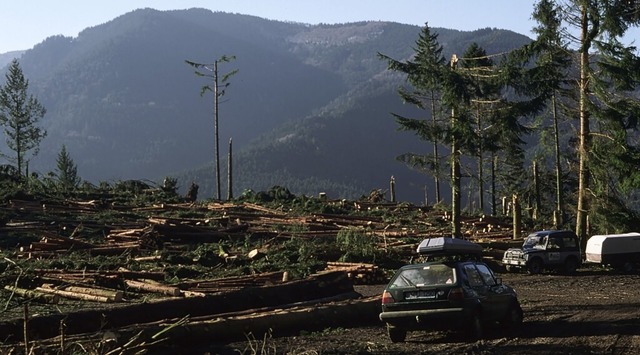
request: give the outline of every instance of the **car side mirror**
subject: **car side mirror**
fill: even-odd
[[[502,278],[498,277],[496,279],[495,277],[496,285],[501,285],[502,283]]]

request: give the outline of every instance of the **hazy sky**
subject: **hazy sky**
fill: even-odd
[[[139,8],[152,8],[160,10],[183,9],[196,7],[226,12],[253,15],[269,19],[299,22],[312,24],[325,23],[329,24],[373,20],[391,21],[422,26],[428,21],[430,27],[441,27],[462,30],[472,30],[488,27],[507,29],[532,37],[530,29],[534,26],[530,19],[534,1],[529,0],[381,0],[177,0],[22,0],[1,0],[0,5],[0,52],[29,49],[50,36],[59,34],[75,37],[81,30],[107,22],[123,14]]]
[[[232,13],[247,14],[274,20],[290,21],[313,24],[324,23],[328,24],[375,20],[391,21],[422,26],[427,23],[432,27],[440,27],[461,30],[474,30],[487,27],[507,29],[532,37],[531,28],[536,24],[530,19],[535,0],[328,0],[56,0],[0,0],[0,53],[15,50],[26,50],[41,42],[48,37],[61,34],[74,37],[85,28],[99,25],[138,8],[152,8],[160,10],[183,9],[196,7]],[[625,41],[635,41],[640,35],[640,30],[634,29]]]

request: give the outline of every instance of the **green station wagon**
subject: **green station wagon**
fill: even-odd
[[[523,314],[516,293],[512,288],[504,284],[481,259],[481,247],[474,243],[460,239],[446,238],[431,238],[422,242],[418,248],[418,252],[427,257],[427,261],[417,264],[405,265],[396,272],[384,290],[382,298],[382,311],[379,316],[380,320],[386,323],[389,337],[392,342],[401,342],[405,340],[408,331],[423,330],[455,330],[464,331],[474,340],[482,337],[484,327],[490,323],[499,323],[511,330],[518,328],[522,324]]]

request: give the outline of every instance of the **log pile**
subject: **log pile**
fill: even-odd
[[[413,253],[412,248],[405,249],[407,239],[414,240],[450,234],[446,212],[439,216],[429,209],[404,204],[359,202],[355,204],[355,210],[389,210],[400,209],[409,211],[416,215],[416,225],[409,228],[400,224],[390,224],[380,217],[370,215],[316,214],[308,216],[300,216],[246,202],[237,204],[227,203],[210,203],[201,209],[216,214],[201,218],[189,218],[167,217],[158,213],[179,209],[194,208],[193,205],[165,204],[144,208],[131,208],[129,212],[123,207],[115,207],[94,201],[82,202],[68,202],[64,205],[29,201],[11,201],[10,207],[19,210],[51,214],[56,211],[68,213],[80,211],[85,214],[96,213],[106,208],[114,209],[121,213],[148,212],[155,214],[142,219],[109,226],[83,221],[67,221],[69,228],[60,229],[60,221],[42,222],[14,221],[6,224],[3,228],[6,232],[29,231],[42,234],[41,240],[19,248],[18,256],[25,258],[47,258],[75,251],[83,251],[93,256],[126,254],[134,256],[148,256],[159,250],[175,249],[181,251],[181,245],[216,242],[230,238],[242,239],[249,235],[265,238],[329,238],[337,236],[342,230],[358,230],[371,236],[373,241],[385,249],[398,247],[402,253]],[[504,225],[496,218],[483,216],[463,219],[464,234],[469,238],[508,238],[511,234],[511,225]],[[104,239],[87,241],[82,232],[75,232],[83,227],[87,229],[102,229]],[[57,223],[58,231],[51,231]],[[72,235],[65,235],[69,230],[73,230]],[[337,200],[338,204],[346,202]]]
[[[223,292],[210,293],[200,297],[168,297],[151,300],[141,303],[129,303],[102,309],[86,309],[82,311],[31,317],[29,321],[29,329],[42,340],[58,335],[60,320],[64,321],[67,335],[109,330],[135,325],[137,329],[147,323],[159,324],[186,317],[198,322],[209,320],[219,321],[240,316],[247,319],[261,315],[264,320],[272,314],[288,313],[284,309],[306,306],[308,316],[310,307],[348,299],[356,299],[361,296],[353,291],[353,285],[342,272],[322,272],[301,280],[285,281],[277,280],[281,275],[271,273],[255,276],[265,282],[261,285],[257,284],[237,289],[231,288]],[[83,300],[103,302],[103,297],[118,297],[118,294],[108,294],[106,290],[99,291],[95,288],[57,288],[47,286],[38,288],[37,292],[48,298],[67,297],[71,295],[85,294]],[[0,320],[0,333],[5,344],[19,342],[23,335],[22,320]],[[224,334],[233,334],[233,337],[241,337],[252,322],[248,321],[239,326],[227,325]],[[303,324],[297,324],[298,329],[302,329]],[[369,317],[374,317],[378,314],[373,312]],[[238,277],[236,281],[240,282],[244,278]],[[193,285],[185,282],[184,287]],[[317,320],[312,323],[317,325]]]
[[[278,242],[299,239],[328,241],[343,231],[356,231],[376,248],[394,255],[414,255],[417,241],[428,237],[447,236],[450,232],[447,215],[430,209],[395,203],[358,202],[351,205],[345,201],[327,201],[361,213],[347,214],[323,213],[301,216],[285,209],[265,207],[250,203],[210,203],[199,207],[192,204],[160,204],[147,207],[132,207],[112,202],[95,200],[58,203],[15,200],[5,207],[24,219],[16,218],[0,226],[0,231],[9,235],[28,235],[30,243],[17,246],[14,256],[18,258],[53,259],[77,253],[81,256],[119,256],[118,260],[133,261],[138,270],[149,268],[155,271],[82,269],[29,269],[31,278],[4,279],[3,291],[18,299],[47,303],[85,302],[94,306],[68,326],[78,331],[85,330],[79,323],[101,324],[106,318],[112,327],[128,325],[125,320],[135,323],[175,321],[189,315],[193,329],[204,332],[210,328],[222,333],[226,325],[235,324],[236,319],[247,319],[251,323],[251,313],[262,312],[266,316],[277,317],[282,310],[317,298],[326,301],[353,291],[353,284],[381,284],[387,281],[386,273],[375,264],[327,261],[325,272],[332,275],[342,275],[347,281],[340,283],[327,282],[309,283],[303,287],[295,280],[291,281],[285,271],[220,278],[166,282],[165,267],[171,258],[186,251],[191,251],[206,243],[220,246],[220,253],[214,248],[214,265],[200,264],[209,267],[217,267],[218,258],[226,266],[240,259],[248,264],[271,257],[269,253],[279,248]],[[499,224],[501,220],[479,217],[463,220],[465,235],[474,240],[511,238],[511,226]],[[240,244],[250,239],[262,241],[241,252],[223,249],[221,241]],[[410,212],[411,224],[405,220],[389,218],[386,211]],[[109,219],[119,221],[105,224],[99,213],[111,213],[120,217]],[[94,308],[103,307],[127,310],[100,313]],[[317,283],[337,287],[330,294]],[[185,263],[200,262],[190,255]],[[45,328],[47,321],[33,321]],[[294,296],[304,296],[304,300],[293,299]],[[0,335],[5,331],[0,321]],[[211,311],[213,306],[225,308]],[[313,313],[307,309],[299,313]]]
[[[331,271],[342,271],[346,273],[348,278],[352,280],[356,284],[362,285],[365,284],[371,285],[372,284],[380,284],[389,281],[383,271],[377,266],[373,264],[363,263],[333,262],[328,262],[326,270]]]
[[[5,289],[15,295],[30,300],[43,303],[58,303],[62,299],[76,300],[105,303],[128,302],[142,293],[153,294],[155,299],[160,299],[164,297],[201,297],[210,294],[234,291],[251,288],[282,284],[287,281],[286,272],[271,272],[259,274],[230,277],[215,279],[186,281],[171,285],[164,283],[165,274],[161,272],[138,272],[126,270],[112,271],[82,270],[57,270],[35,269],[39,281],[30,287],[21,287],[6,285]],[[56,297],[47,297],[52,294]]]

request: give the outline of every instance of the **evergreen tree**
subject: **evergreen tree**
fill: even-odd
[[[584,248],[589,232],[587,228],[587,215],[593,220],[600,219],[600,228],[606,231],[611,217],[620,216],[609,226],[617,229],[623,227],[622,223],[635,219],[625,201],[630,188],[640,188],[640,177],[636,167],[640,164],[639,146],[629,134],[638,127],[637,120],[640,115],[640,106],[633,93],[639,86],[640,60],[636,54],[635,47],[623,45],[620,40],[629,28],[639,24],[639,9],[636,1],[596,0],[572,0],[565,3],[563,9],[563,20],[579,33],[577,45],[579,61],[579,76],[577,87],[579,91],[578,115],[579,121],[577,154],[579,163],[576,215],[576,230]]]
[[[436,40],[438,35],[434,37],[426,25],[417,43],[417,52],[426,55],[417,58],[423,60],[425,65],[421,67],[416,61],[400,62],[383,55],[379,56],[389,62],[389,69],[406,73],[410,83],[414,85],[415,91],[409,96],[407,91],[400,90],[400,96],[406,101],[422,107],[426,90],[431,87],[440,89],[441,106],[450,113],[447,120],[431,122],[427,120],[410,119],[394,114],[396,119],[403,129],[414,131],[421,138],[435,143],[440,142],[451,147],[449,162],[451,168],[450,183],[452,193],[451,210],[451,235],[455,238],[461,236],[461,159],[463,147],[467,147],[469,142],[474,140],[473,136],[474,132],[470,125],[469,104],[471,96],[469,89],[472,83],[466,75],[456,70],[458,65],[457,55],[453,55],[450,62],[446,63],[439,54],[440,47]],[[426,58],[428,52],[431,59]]]
[[[440,54],[440,46],[436,43],[437,36],[432,35],[427,26],[422,32],[417,44],[416,55],[413,61],[401,62],[380,54],[380,57],[389,61],[389,69],[405,73],[414,91],[400,89],[400,95],[404,100],[421,108],[426,108],[429,89],[434,88],[438,90],[439,102],[443,112],[448,112],[441,120],[412,119],[393,114],[403,130],[413,131],[424,140],[450,146],[449,165],[451,169],[450,182],[452,198],[451,203],[451,217],[452,237],[461,236],[460,230],[462,168],[461,163],[463,154],[478,157],[479,147],[491,147],[490,150],[496,150],[503,144],[517,145],[523,143],[519,136],[527,130],[517,121],[527,105],[507,105],[499,94],[504,83],[498,75],[493,72],[492,63],[484,51],[476,45],[469,48],[469,58],[459,58],[454,54],[447,64]],[[486,102],[491,103],[486,111],[487,121],[479,120],[474,105],[481,108]],[[413,162],[425,164],[432,160],[424,157],[421,162],[418,154],[410,156]]]
[[[562,20],[560,16],[559,9],[551,0],[539,0],[532,15],[539,25],[532,30],[538,35],[532,45],[532,54],[537,56],[536,66],[544,84],[539,86],[543,95],[551,95],[550,103],[553,132],[553,150],[555,173],[555,208],[558,226],[564,224],[564,214],[563,171],[561,160],[562,153],[560,141],[558,98],[573,98],[573,92],[567,88],[569,84],[569,69],[572,61],[566,42],[562,40]],[[543,139],[540,143],[544,143],[547,139]]]
[[[388,69],[406,74],[412,89],[400,88],[398,93],[404,101],[426,111],[431,116],[431,120],[405,117],[394,114],[401,130],[414,131],[421,139],[433,143],[432,154],[423,154],[410,152],[401,155],[397,158],[411,167],[428,172],[434,177],[435,193],[436,202],[441,201],[440,177],[441,173],[440,153],[437,148],[442,141],[441,132],[434,128],[442,124],[442,112],[440,103],[441,89],[440,73],[445,65],[446,61],[442,54],[442,47],[438,42],[438,33],[432,33],[429,25],[425,24],[416,43],[414,59],[405,62],[399,61],[380,53],[378,57],[388,62]]]
[[[483,213],[485,205],[484,200],[485,190],[484,192],[485,179],[484,168],[486,151],[496,151],[495,142],[493,126],[490,117],[494,108],[499,102],[499,85],[497,85],[497,75],[494,74],[494,64],[492,59],[488,57],[486,51],[476,43],[472,43],[464,53],[462,65],[471,77],[473,84],[473,98],[471,101],[471,113],[476,126],[476,140],[470,150],[477,160],[476,180],[478,189],[477,193],[478,197],[478,207]]]
[[[38,153],[40,141],[46,136],[46,131],[36,126],[39,120],[45,115],[46,111],[39,101],[28,93],[28,81],[24,76],[16,58],[10,64],[8,73],[6,75],[6,81],[4,86],[0,87],[0,122],[4,127],[7,145],[9,149],[15,153],[15,156],[4,156],[12,162],[16,162],[18,173],[23,175],[27,168],[26,165],[27,161],[26,156],[31,150],[34,156]]]
[[[548,108],[539,118],[542,122],[535,126],[539,133],[540,144],[545,151],[533,158],[537,161],[544,161],[547,156],[554,156],[552,164],[555,171],[555,210],[561,225],[562,221],[564,203],[563,194],[563,170],[561,164],[561,153],[559,122],[561,110],[557,108],[563,103],[567,103],[574,98],[573,91],[570,86],[570,68],[572,61],[571,53],[562,37],[562,20],[559,7],[550,0],[540,0],[535,6],[532,16],[538,24],[533,30],[537,35],[534,41],[511,53],[506,62],[507,71],[513,81],[516,94],[528,97],[531,101]],[[511,177],[504,182],[510,184],[515,193],[522,181],[514,180],[513,176],[524,177],[510,173]],[[548,204],[536,202],[541,200],[534,189],[528,189],[534,191],[536,204],[535,209],[537,215],[541,207]],[[547,134],[547,130],[551,130],[551,135]],[[524,155],[516,154],[523,159]]]
[[[71,191],[79,185],[81,180],[78,176],[77,171],[77,167],[76,165],[68,153],[64,144],[59,152],[56,161],[56,175],[59,187],[62,191],[66,193]]]

